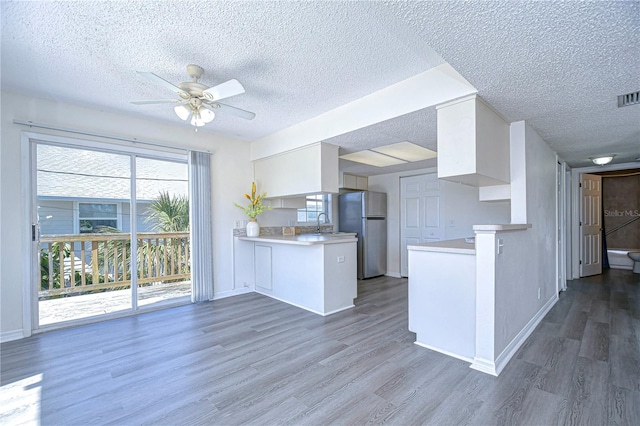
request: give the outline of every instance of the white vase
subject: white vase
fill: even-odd
[[[246,230],[246,235],[249,237],[258,237],[260,233],[260,227],[256,220],[254,219],[249,219],[251,220],[247,223]]]

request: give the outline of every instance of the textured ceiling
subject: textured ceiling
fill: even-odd
[[[256,112],[256,120],[248,121],[222,114],[201,130],[251,141],[299,123],[448,61],[481,95],[510,121],[527,120],[541,136],[573,166],[588,165],[588,156],[604,153],[617,153],[616,162],[630,161],[640,155],[640,105],[617,109],[616,95],[640,90],[640,2],[522,2],[510,1],[484,2],[265,2],[138,2],[85,1],[81,2],[2,2],[1,89],[39,97],[118,111],[183,125],[168,105],[131,106],[130,100],[171,98],[171,93],[136,78],[135,70],[151,71],[172,82],[188,81],[185,65],[195,63],[206,69],[201,82],[211,86],[235,77],[243,83],[247,93],[228,99],[228,104]],[[344,153],[406,140],[437,150],[434,109],[430,108],[330,139]],[[365,174],[387,173],[396,169],[365,167],[341,160],[342,169]],[[401,167],[425,167],[419,163]],[[420,162],[435,166],[435,161]]]

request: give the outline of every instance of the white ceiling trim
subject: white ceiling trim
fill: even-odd
[[[413,112],[477,92],[475,88],[458,73],[451,65],[445,63],[433,68],[315,117],[257,140],[251,143],[251,160],[256,160],[340,135]]]

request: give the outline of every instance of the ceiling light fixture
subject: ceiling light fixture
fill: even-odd
[[[406,141],[370,149],[373,151],[410,162],[413,162],[426,160],[437,157],[437,153],[434,151],[415,144],[408,141]]]
[[[615,156],[616,155],[607,155],[609,156],[591,157],[590,158],[594,164],[602,166],[607,164],[611,162]]]
[[[192,108],[191,110],[190,106],[184,105],[179,105],[174,108],[174,110],[177,115],[181,120],[186,121],[192,113]]]
[[[200,107],[194,111],[193,118],[192,116],[191,124],[196,127],[200,127],[212,121],[215,117],[215,113],[205,108]]]
[[[215,118],[215,113],[207,108],[206,108],[201,105],[184,104],[186,105],[175,106],[174,110],[176,114],[181,120],[186,121],[191,117],[190,124],[196,127],[201,127],[210,122]]]
[[[437,157],[437,152],[407,141],[392,144],[339,156],[341,159],[379,167],[384,167],[412,162],[423,161]]]
[[[385,167],[389,166],[402,164],[407,163],[407,161],[396,158],[372,151],[367,150],[357,152],[343,155],[339,156],[342,159],[374,166],[379,167]]]

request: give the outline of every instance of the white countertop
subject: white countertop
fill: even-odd
[[[473,228],[474,231],[487,231],[491,232],[492,231],[499,232],[512,231],[525,230],[530,228],[533,226],[530,224],[499,224],[497,225],[474,225]]]
[[[324,234],[320,235],[314,234],[303,234],[292,236],[285,236],[279,235],[271,236],[249,237],[243,236],[237,238],[240,240],[247,241],[298,245],[338,244],[353,242],[357,242],[356,233],[342,233],[340,234]]]
[[[408,245],[406,249],[417,251],[440,252],[448,253],[469,254],[474,255],[476,254],[475,243],[469,243],[465,242],[465,239],[455,239],[453,240],[449,240],[425,243]]]

